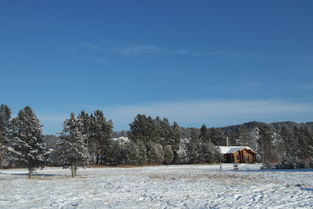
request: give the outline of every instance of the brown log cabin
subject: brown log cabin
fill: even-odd
[[[224,155],[224,159],[223,162],[228,163],[255,163],[256,161],[256,157],[257,153],[249,147],[245,146],[219,146],[220,149],[222,154]]]

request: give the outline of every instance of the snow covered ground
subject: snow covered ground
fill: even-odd
[[[34,179],[27,179],[26,170],[20,169],[0,170],[0,208],[12,208],[16,209],[25,208],[131,208],[313,208],[313,170],[301,170],[267,171],[259,170],[260,165],[239,165],[239,171],[234,171],[232,164],[224,164],[222,173],[217,165],[188,165],[123,168],[97,168],[79,169],[77,178],[69,178],[69,170],[58,168],[47,168],[43,170],[38,170]]]

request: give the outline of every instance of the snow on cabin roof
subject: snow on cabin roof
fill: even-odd
[[[247,146],[219,146],[220,149],[222,154],[230,154],[236,152],[240,150],[246,149],[251,151],[255,153],[257,153],[254,150]]]

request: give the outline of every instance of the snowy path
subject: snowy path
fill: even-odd
[[[79,177],[73,179],[68,176],[70,171],[57,168],[48,168],[37,171],[38,176],[30,180],[25,177],[26,169],[0,170],[0,208],[12,208],[16,209],[25,208],[124,208],[252,208],[313,208],[313,171],[260,171],[258,165],[240,165],[240,170],[236,172],[231,165],[223,165],[223,172],[218,171],[219,166],[209,165],[181,165],[177,166],[163,166],[132,168],[91,168],[78,170]]]

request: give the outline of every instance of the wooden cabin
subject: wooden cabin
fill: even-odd
[[[220,149],[222,154],[224,155],[224,159],[223,162],[228,163],[255,163],[256,161],[256,157],[257,153],[249,147],[245,146],[219,146]]]

